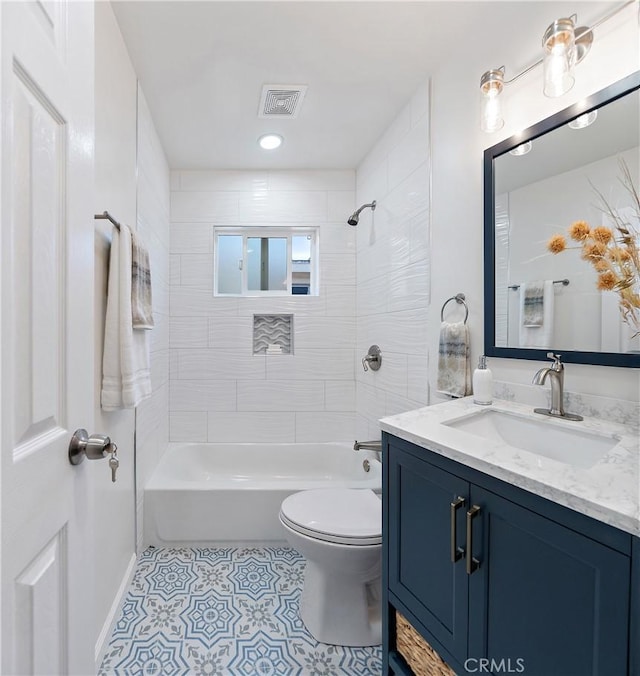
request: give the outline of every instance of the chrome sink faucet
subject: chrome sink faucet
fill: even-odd
[[[560,360],[561,356],[548,351],[547,358],[554,360],[550,367],[544,367],[538,370],[533,378],[533,384],[542,386],[549,376],[551,389],[551,409],[534,408],[535,413],[556,417],[561,417],[569,420],[578,421],[583,420],[583,417],[575,414],[565,412],[563,403],[564,395],[564,366]]]

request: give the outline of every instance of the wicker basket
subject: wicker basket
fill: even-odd
[[[396,611],[396,646],[398,651],[404,658],[416,676],[455,676],[455,672],[447,665],[433,648],[429,645],[400,613]]]

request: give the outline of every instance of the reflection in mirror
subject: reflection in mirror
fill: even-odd
[[[640,364],[640,336],[622,318],[619,307],[620,296],[617,290],[598,291],[598,273],[589,260],[584,260],[582,243],[567,236],[568,228],[577,221],[584,221],[592,228],[613,225],[598,194],[639,233],[640,229],[638,206],[628,188],[624,186],[621,160],[627,166],[634,186],[639,185],[640,129],[640,75],[635,74],[635,87],[625,95],[602,104],[607,97],[601,92],[597,114],[577,115],[586,109],[576,106],[553,117],[545,130],[543,123],[487,151],[485,155],[485,171],[492,169],[492,175],[485,178],[485,187],[492,184],[492,211],[485,214],[487,262],[490,266],[484,273],[494,278],[486,280],[485,290],[494,300],[485,304],[494,311],[484,319],[493,325],[486,335],[485,351],[490,355],[540,359],[539,350],[562,352],[564,360],[592,363]],[[566,248],[555,256],[547,247],[549,240],[558,233],[565,236]],[[524,154],[517,152],[529,140],[532,147]],[[614,358],[602,358],[601,354],[612,354]]]

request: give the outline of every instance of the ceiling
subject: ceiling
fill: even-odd
[[[578,11],[581,24],[595,19],[620,3],[590,2],[510,2],[350,1],[158,1],[114,1],[115,13],[172,169],[355,168],[408,100],[419,84],[442,69],[458,65],[478,81],[482,72],[505,63],[512,73],[538,59],[542,33],[552,20]],[[257,111],[263,84],[308,84],[307,94],[297,119],[259,119]],[[280,133],[286,141],[278,151],[266,152],[258,147],[257,138],[266,131]]]

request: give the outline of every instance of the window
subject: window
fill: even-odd
[[[214,295],[243,295],[247,296],[270,295],[318,295],[317,272],[317,228],[305,228],[275,229],[255,226],[242,228],[221,227],[214,230],[215,262]]]

